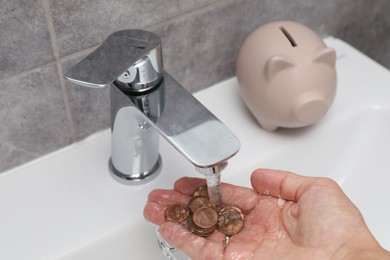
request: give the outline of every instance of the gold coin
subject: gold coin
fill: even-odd
[[[203,186],[199,186],[197,190],[199,191],[203,191],[208,189],[207,185],[201,185]]]
[[[208,189],[206,185],[204,186],[200,186],[194,194],[193,197],[200,197],[198,196],[204,197],[208,197]]]
[[[182,203],[177,203],[167,207],[165,211],[165,218],[166,220],[179,223],[182,222],[188,218],[190,214],[190,210],[188,206]]]
[[[189,208],[190,208],[192,213],[194,213],[198,208],[205,207],[211,207],[211,203],[208,197],[199,196],[197,197],[192,198],[190,202],[189,203]]]
[[[208,186],[200,186],[194,194],[188,205],[181,203],[177,203],[167,207],[165,211],[165,218],[166,220],[180,223],[187,220],[187,229],[194,234],[199,236],[206,237],[210,235],[218,228],[218,230],[226,235],[226,237],[223,243],[225,247],[229,242],[229,238],[242,230],[244,226],[244,216],[239,208],[232,206],[223,207],[218,213],[212,206],[208,194]]]
[[[199,236],[206,237],[210,235],[215,229],[215,227],[212,229],[203,229],[196,226],[193,222],[193,220],[191,216],[189,217],[188,226],[188,230],[194,234]]]
[[[218,222],[218,214],[213,208],[209,207],[201,207],[196,210],[193,214],[192,218],[193,224],[202,229],[210,229],[215,228]]]
[[[223,208],[222,208],[218,215],[218,229],[223,233],[228,236],[230,236],[234,235],[238,233],[243,229],[244,225],[244,217],[240,209],[236,207],[232,206],[228,206]]]

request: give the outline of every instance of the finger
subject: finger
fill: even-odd
[[[274,197],[278,197],[279,196],[285,200],[298,201],[303,192],[314,180],[314,178],[301,176],[290,172],[284,171],[265,169],[257,169],[252,173],[251,180],[252,186],[258,193],[263,194],[270,195]]]
[[[167,207],[167,206],[154,202],[147,202],[144,207],[144,209],[143,214],[145,219],[150,222],[155,224],[160,225],[165,222],[166,222],[165,215],[165,210]]]
[[[168,205],[179,203],[189,204],[188,203],[191,198],[178,192],[173,190],[167,190],[157,189],[150,192],[148,196],[148,200],[145,205],[143,214],[146,220],[155,224],[159,225],[165,222],[165,210]]]
[[[223,254],[223,250],[222,243],[218,243],[214,241],[207,238],[197,236],[188,231],[184,226],[174,223],[170,222],[166,222],[160,226],[159,231],[161,236],[172,246],[181,250],[187,254],[191,259],[221,259]]]
[[[206,185],[206,180],[203,178],[204,179],[198,178],[184,177],[177,180],[174,185],[174,190],[178,191],[179,192],[188,196],[192,196],[199,187],[202,186]]]
[[[244,214],[246,214],[252,211],[256,206],[259,198],[257,193],[252,189],[237,186],[225,183],[222,183],[221,186],[222,198],[222,202],[224,205],[235,206],[241,209]]]
[[[189,196],[184,195],[181,193],[175,190],[169,190],[157,189],[152,191],[151,191],[148,196],[148,202],[155,202],[164,205],[169,205],[177,203],[183,203],[187,204],[189,202],[190,198]]]

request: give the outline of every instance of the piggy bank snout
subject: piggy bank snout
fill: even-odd
[[[296,120],[300,123],[304,125],[309,125],[318,122],[327,112],[330,106],[330,101],[325,98],[324,96],[319,93],[313,92],[309,92],[300,95],[295,101],[293,108],[293,115]]]

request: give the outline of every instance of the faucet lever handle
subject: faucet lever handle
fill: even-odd
[[[156,71],[162,71],[161,39],[154,33],[142,30],[123,30],[111,34],[107,38],[101,45],[81,61],[65,73],[65,78],[69,81],[83,86],[101,88],[109,85],[124,73],[130,69],[136,62],[146,56],[151,62]]]

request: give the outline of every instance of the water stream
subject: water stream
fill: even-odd
[[[212,174],[205,174],[208,190],[208,194],[212,205],[217,212],[222,208],[221,193],[220,182],[221,184],[221,173],[214,173]]]

